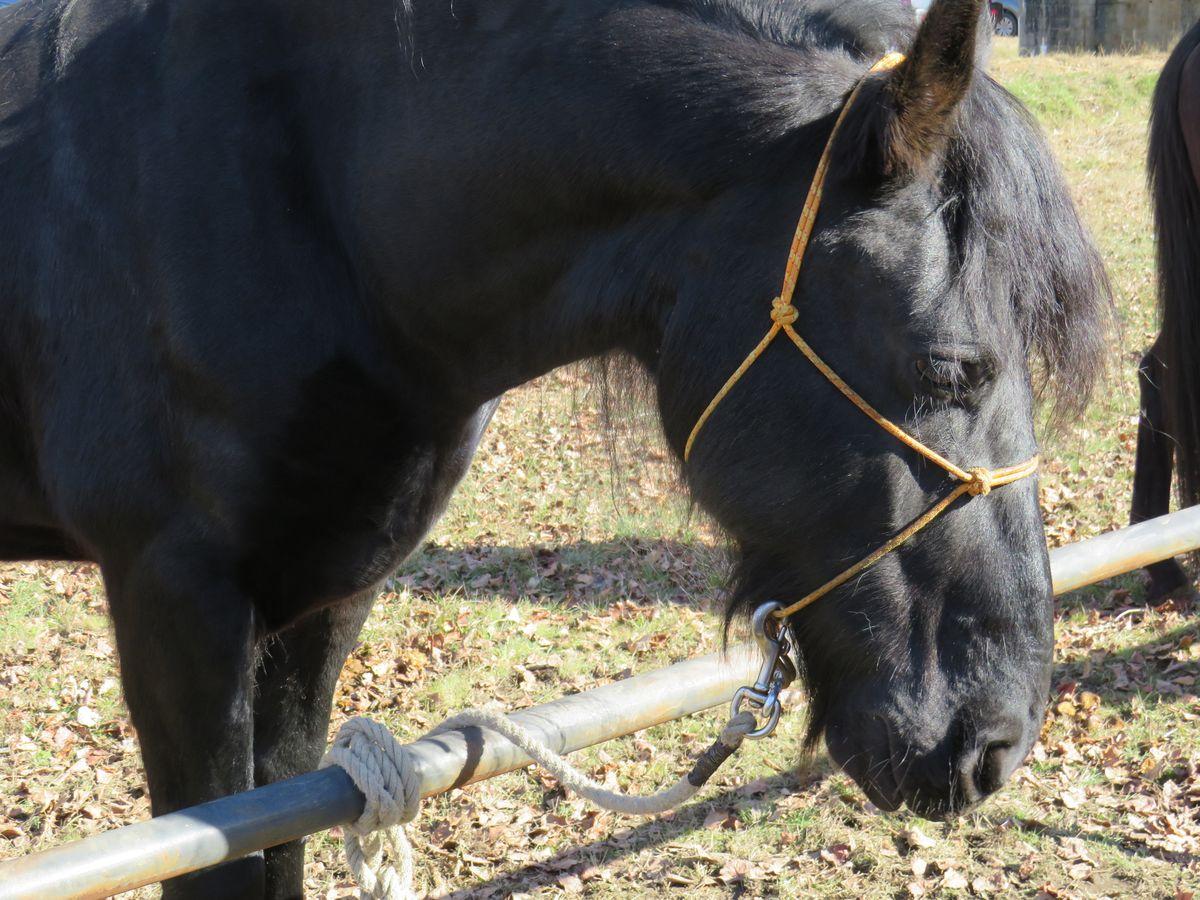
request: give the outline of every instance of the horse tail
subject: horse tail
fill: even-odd
[[[1158,298],[1160,332],[1155,351],[1164,369],[1161,390],[1164,422],[1162,426],[1173,441],[1181,504],[1200,504],[1200,188],[1197,184],[1183,130],[1180,96],[1190,56],[1200,45],[1200,21],[1184,37],[1168,59],[1153,96],[1148,155],[1148,176],[1154,211],[1154,224],[1157,240]]]

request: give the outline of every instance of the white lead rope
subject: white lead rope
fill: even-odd
[[[409,900],[413,897],[413,854],[403,824],[415,818],[420,806],[420,785],[416,765],[408,750],[380,723],[358,716],[342,725],[320,767],[341,766],[366,798],[363,814],[344,829],[346,862],[365,900]],[[643,798],[612,791],[591,779],[506,715],[474,709],[462,712],[440,725],[433,733],[470,725],[486,728],[506,738],[542,766],[566,788],[606,810],[629,815],[654,815],[677,807],[695,795],[717,769],[757,727],[757,719],[749,710],[735,714],[691,771],[668,789]],[[384,862],[385,846],[390,846],[400,870]]]

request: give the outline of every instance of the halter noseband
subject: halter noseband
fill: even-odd
[[[905,445],[946,471],[950,477],[959,482],[958,486],[895,536],[861,560],[792,604],[774,611],[775,618],[783,619],[801,610],[865,570],[918,533],[963,495],[985,496],[993,489],[1032,475],[1040,465],[1038,455],[1018,465],[995,469],[977,468],[963,469],[912,436],[882,415],[839,377],[815,352],[793,327],[799,313],[792,302],[800,269],[819,209],[834,143],[845,118],[865,81],[865,76],[854,87],[839,113],[821,156],[808,193],[790,250],[780,295],[773,300],[770,315],[772,325],[765,336],[727,380],[697,420],[686,442],[683,460],[688,461],[696,438],[716,408],[734,386],[780,333],[784,333],[814,367],[844,396],[875,423]],[[877,62],[867,74],[894,68],[905,59],[901,53],[889,53]]]

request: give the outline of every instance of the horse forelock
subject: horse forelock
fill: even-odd
[[[962,110],[944,158],[939,186],[950,200],[943,208],[959,261],[963,295],[1010,306],[984,318],[996,327],[1016,327],[1020,346],[1031,359],[1037,391],[1049,401],[1056,422],[1082,409],[1104,367],[1104,339],[1113,322],[1111,291],[1102,260],[1071,199],[1070,192],[1042,134],[1021,104],[990,78],[980,75]]]

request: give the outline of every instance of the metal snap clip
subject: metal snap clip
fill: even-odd
[[[752,623],[755,639],[763,654],[763,662],[754,685],[740,687],[734,694],[731,705],[731,717],[740,714],[743,704],[747,704],[767,721],[759,728],[745,735],[750,739],[759,739],[772,733],[777,725],[782,711],[778,695],[795,678],[796,670],[789,657],[790,648],[784,623],[772,614],[783,606],[773,601],[760,606],[753,615]]]

